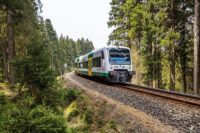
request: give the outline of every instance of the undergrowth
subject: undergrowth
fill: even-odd
[[[56,102],[50,104],[46,104],[46,102],[42,103],[39,102],[26,92],[22,93],[19,95],[13,98],[7,98],[7,96],[0,92],[0,133],[54,133],[67,133],[71,130],[67,127],[67,123],[63,115],[63,108],[67,106],[77,98],[79,93],[77,90],[73,89],[62,89],[55,93],[57,99],[51,99],[51,102]],[[47,97],[49,98],[44,98],[47,99],[52,97]],[[56,106],[51,106],[56,104]]]
[[[27,92],[24,92],[17,96],[12,98],[8,98],[7,96],[0,92],[0,133],[80,133],[88,133],[96,131],[97,132],[113,131],[114,133],[115,127],[115,122],[112,120],[106,118],[106,114],[105,109],[106,107],[104,103],[100,102],[91,101],[91,99],[78,89],[60,89],[54,92],[57,94],[50,93],[52,96],[45,98],[45,102],[39,102]]]

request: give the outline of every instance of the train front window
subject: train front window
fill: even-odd
[[[130,57],[130,53],[128,49],[124,49],[122,48],[114,49],[115,48],[109,50],[109,60],[110,64],[115,65],[130,65],[131,63]]]

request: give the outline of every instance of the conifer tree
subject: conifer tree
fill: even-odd
[[[200,24],[200,19],[199,21],[200,17],[199,13],[200,11],[200,4],[199,0],[195,0],[194,15],[194,86],[193,84],[194,89],[194,93],[195,95],[197,94],[199,89],[200,89],[200,66],[199,68],[200,64],[200,52],[199,54],[200,46],[200,33],[199,29],[200,30],[199,26]]]

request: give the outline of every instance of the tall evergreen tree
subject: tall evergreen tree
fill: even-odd
[[[6,31],[3,32],[7,34],[3,36],[5,37],[4,41],[5,40],[3,47],[3,57],[4,67],[3,65],[4,73],[4,79],[8,81],[13,84],[14,82],[15,84],[15,68],[13,65],[13,61],[15,60],[17,52],[17,48],[19,48],[18,44],[17,43],[17,38],[19,35],[20,28],[22,24],[23,23],[28,19],[30,19],[29,14],[31,17],[33,13],[34,15],[35,8],[34,1],[32,0],[24,0],[26,1],[18,0],[19,1],[13,0],[1,0],[0,3],[0,9],[3,14],[5,14],[4,16],[5,18],[4,19],[5,21],[3,22],[6,27]],[[32,12],[27,12],[30,11]]]
[[[200,10],[200,4],[199,0],[195,0],[194,15],[194,87],[193,85],[194,89],[194,94],[197,94],[198,92],[199,89],[200,91],[200,66],[199,68],[200,64],[199,66],[200,62],[200,56],[199,52],[200,48],[199,49],[200,45],[200,30],[199,32],[200,28],[199,29],[200,21],[200,14],[199,16]]]

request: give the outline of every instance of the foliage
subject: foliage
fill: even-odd
[[[59,39],[59,44],[63,53],[62,55],[61,53],[60,59],[62,59],[62,66],[64,66],[64,64],[67,64],[67,68],[63,68],[62,71],[66,71],[68,72],[73,70],[75,66],[75,61],[74,63],[75,58],[76,58],[89,52],[93,50],[94,48],[93,43],[87,39],[82,38],[77,40],[78,41],[75,41],[67,36],[65,38],[62,34],[61,37]]]
[[[9,104],[3,108],[3,112],[0,117],[1,117],[0,124],[1,127],[0,131],[3,132],[7,132],[12,133],[21,132],[19,133],[26,132],[35,133],[35,132],[54,133],[62,133],[66,132],[66,128],[65,121],[62,116],[61,114],[58,114],[49,108],[41,105],[31,108],[26,108],[22,106],[11,104]]]
[[[41,11],[42,4],[40,0],[27,0],[23,1],[21,0],[15,1],[10,0],[6,1],[2,0],[0,2],[0,54],[0,78],[8,81],[13,84],[17,82],[21,79],[23,75],[17,70],[19,66],[13,66],[13,61],[15,64],[17,59],[18,63],[25,66],[28,62],[22,62],[24,61],[19,62],[20,59],[27,58],[28,54],[32,54],[30,49],[34,50],[33,49],[35,43],[40,43],[37,45],[39,49],[39,47],[47,53],[48,53],[49,62],[47,65],[54,71],[56,76],[62,75],[66,72],[73,70],[75,58],[90,51],[94,48],[92,42],[87,39],[82,38],[75,41],[67,36],[65,39],[62,34],[59,39],[49,18],[45,20],[39,14]],[[64,67],[64,64],[67,64],[67,68]],[[35,50],[40,50],[35,47]],[[34,54],[39,54],[38,52]],[[10,17],[10,19],[7,18]],[[29,53],[26,52],[29,51]]]
[[[6,103],[6,100],[4,94],[0,92],[0,107]]]
[[[71,89],[67,88],[69,89],[64,89],[59,92],[60,94],[60,99],[63,99],[61,100],[65,103],[62,104],[67,105],[68,105],[74,101],[79,97],[80,93],[80,92],[75,89]]]
[[[66,103],[67,101],[68,105],[77,98],[79,97],[80,92],[74,89],[62,89],[58,91],[56,95],[58,95],[57,99],[58,100],[54,99],[53,100],[59,101],[53,106],[49,106],[42,104],[38,104],[38,100],[31,96],[27,93],[28,92],[22,93],[18,96],[12,99],[12,101],[6,101],[5,96],[6,95],[1,94],[0,97],[0,128],[1,126],[0,132],[4,133],[5,132],[13,133],[18,132],[28,132],[33,133],[37,132],[52,133],[62,133],[69,132],[70,128],[67,128],[66,121],[63,116],[63,108],[67,106]],[[78,115],[78,112],[73,111],[69,113],[71,117],[74,117]],[[59,108],[59,104],[62,108],[58,109]],[[50,95],[55,95],[56,94],[52,94]],[[55,103],[55,101],[51,102]],[[52,97],[55,98],[54,96]]]
[[[192,42],[193,38],[193,25],[192,21],[194,12],[194,1],[184,1],[162,0],[150,0],[146,1],[140,0],[112,0],[110,4],[111,8],[109,15],[110,15],[108,23],[108,26],[114,28],[113,32],[109,35],[109,44],[129,46],[133,52],[133,60],[135,71],[136,69],[135,83],[148,85],[154,87],[158,87],[158,88],[174,90],[178,91],[191,92],[192,87],[191,85],[193,81],[192,78],[193,64],[193,47]]]

